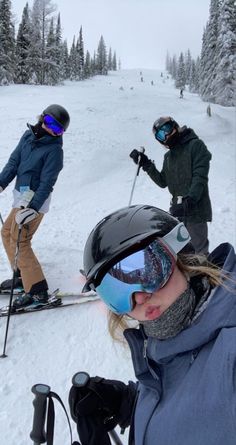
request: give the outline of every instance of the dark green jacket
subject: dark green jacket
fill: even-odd
[[[196,223],[210,221],[212,220],[212,211],[208,188],[208,177],[211,155],[204,143],[198,137],[191,128],[185,128],[182,133],[179,141],[175,147],[168,150],[164,157],[162,170],[159,172],[153,163],[146,169],[147,173],[156,184],[163,188],[167,187],[172,197],[173,203],[177,203],[177,196],[189,196],[195,200],[196,204],[191,211],[191,214],[186,217],[188,223]]]

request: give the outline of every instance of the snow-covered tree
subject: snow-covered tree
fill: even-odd
[[[108,56],[108,70],[111,71],[112,69],[112,50],[110,46]]]
[[[107,61],[107,57],[106,48],[103,36],[101,36],[98,46],[97,55],[96,65],[98,74],[106,75],[108,72]]]
[[[86,51],[86,54],[84,68],[84,78],[86,79],[90,77],[91,75],[91,59],[89,51]]]
[[[79,34],[79,36],[77,44],[78,63],[78,72],[79,80],[82,80],[84,77],[84,46],[82,30],[82,26],[81,26]]]
[[[45,84],[50,85],[54,85],[58,84],[59,76],[58,53],[57,52],[56,37],[54,29],[54,21],[52,17],[49,30],[47,37],[47,40],[45,52],[45,59],[44,63],[45,69],[44,80]]]
[[[112,59],[112,70],[115,71],[117,70],[117,63],[116,56],[116,52],[114,52]]]
[[[185,65],[185,69],[186,83],[189,84],[190,78],[190,74],[192,62],[192,58],[191,54],[190,49],[188,49],[186,54],[185,55],[184,59]]]
[[[61,63],[60,62],[61,78],[64,79],[68,79],[70,76],[69,57],[67,41],[65,39],[62,44]]]
[[[15,69],[15,36],[14,27],[12,19],[11,6],[11,0],[0,0],[0,84],[6,84],[13,83],[14,79]]]
[[[16,61],[15,82],[24,84],[29,83],[32,77],[32,69],[30,56],[31,36],[31,32],[32,32],[29,15],[29,7],[27,3],[23,10],[21,24],[20,22],[17,35],[16,46]]]
[[[191,64],[189,78],[189,91],[193,93],[198,93],[199,91],[199,61],[200,59],[198,57],[198,62],[195,62],[194,58],[193,60],[192,58]]]
[[[31,55],[34,68],[35,72],[35,79],[37,83],[43,84],[45,83],[46,67],[47,64],[46,59],[46,52],[47,38],[49,30],[51,19],[56,7],[52,2],[52,0],[34,0],[32,11],[32,48]]]
[[[212,85],[212,91],[215,102],[222,105],[231,106],[236,105],[236,27],[236,4],[234,0],[223,0],[220,11],[217,46],[216,61],[216,73]]]
[[[217,52],[218,48],[217,46],[219,31],[219,22],[220,6],[221,0],[211,0],[210,7],[209,21],[206,26],[203,37],[202,48],[201,57],[202,55],[201,66],[201,72],[200,89],[200,93],[203,99],[207,101],[214,101],[212,86],[214,80],[217,72],[217,58],[218,60]]]
[[[65,47],[63,42],[62,41],[62,36],[61,21],[60,14],[59,12],[57,19],[57,21],[55,33],[55,42],[56,46],[55,51],[55,59],[57,66],[58,77],[57,82],[59,82],[64,79],[66,78],[65,73],[65,62],[66,54],[68,58],[68,54],[67,45],[65,49]]]
[[[184,88],[186,83],[186,79],[185,66],[183,53],[181,51],[178,62],[178,66],[176,78],[175,84],[176,88]]]
[[[70,80],[76,80],[77,76],[77,54],[75,41],[75,37],[74,35],[73,39],[69,55],[69,76]]]

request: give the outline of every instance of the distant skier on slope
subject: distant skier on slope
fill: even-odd
[[[70,118],[66,109],[59,105],[53,103],[42,112],[36,125],[28,125],[28,130],[24,133],[15,149],[12,153],[7,163],[0,174],[0,193],[4,190],[14,178],[16,178],[15,187],[13,193],[13,207],[2,228],[1,232],[3,244],[10,263],[13,268],[18,232],[18,225],[22,225],[17,265],[19,269],[17,285],[22,284],[25,292],[13,301],[13,308],[23,307],[38,301],[46,303],[48,298],[48,285],[40,265],[31,247],[31,239],[42,221],[44,214],[48,212],[52,192],[60,171],[63,167],[63,143],[62,136],[69,126]],[[7,280],[1,284],[2,288],[11,288],[12,280]]]
[[[190,234],[194,248],[196,253],[200,253],[207,254],[209,249],[208,232],[207,221],[212,221],[212,211],[208,188],[208,177],[211,155],[204,143],[198,137],[193,130],[185,126],[181,127],[172,117],[161,117],[153,123],[153,132],[155,139],[165,147],[168,151],[165,155],[162,170],[160,171],[156,168],[154,163],[144,154],[135,149],[129,155],[137,165],[137,162],[157,185],[163,188],[168,187],[169,191],[172,196],[170,207],[170,213],[184,222]]]
[[[180,90],[180,98],[181,98],[185,97],[183,95],[183,91],[184,91],[182,87]]]

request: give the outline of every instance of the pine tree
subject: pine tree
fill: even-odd
[[[91,75],[91,59],[89,51],[86,51],[86,54],[84,68],[84,78],[86,79],[90,77]]]
[[[199,77],[198,66],[197,61],[196,63],[194,59],[192,59],[191,63],[189,79],[189,91],[193,93],[198,93],[199,91]]]
[[[190,72],[192,63],[192,59],[190,50],[189,48],[186,54],[184,59],[185,65],[185,71],[186,79],[186,83],[189,84],[190,80]]]
[[[41,84],[45,84],[46,66],[47,65],[46,58],[46,53],[47,37],[51,20],[51,16],[56,8],[54,4],[52,4],[52,0],[34,0],[32,11],[32,44],[31,55],[34,68],[35,72],[35,81]]]
[[[99,74],[106,75],[108,72],[107,63],[107,59],[106,48],[103,36],[102,35],[99,41],[97,53],[97,58],[96,62],[97,68],[97,73]]]
[[[56,38],[54,28],[54,21],[52,17],[50,24],[49,33],[48,31],[45,53],[45,59],[44,63],[45,69],[44,76],[44,83],[48,85],[56,85],[58,82],[59,76],[57,60],[57,51]]]
[[[91,59],[91,76],[93,76],[97,74],[98,74],[97,63],[97,59],[95,51],[94,50],[94,54],[92,58]]]
[[[56,44],[55,53],[55,60],[57,67],[57,76],[58,74],[57,83],[66,78],[65,75],[65,62],[64,57],[66,57],[66,54],[64,45],[62,42],[62,35],[61,24],[60,13],[59,13],[57,18],[57,22],[55,34],[55,46]],[[68,55],[68,50],[67,52],[67,57]]]
[[[13,83],[14,79],[15,65],[15,36],[14,27],[12,19],[11,6],[11,0],[1,0],[0,3],[0,84],[6,84]]]
[[[171,69],[171,59],[168,51],[167,50],[165,65],[166,71],[170,73]]]
[[[35,0],[33,6],[32,10],[30,14],[31,28],[32,32],[31,33],[31,40],[29,50],[29,59],[31,66],[32,72],[30,82],[36,84],[40,84],[42,79],[41,78],[41,70],[42,60],[41,56],[42,50],[41,27],[39,13],[40,7],[40,3]]]
[[[112,69],[112,50],[110,46],[108,56],[108,70],[111,71]]]
[[[185,66],[183,53],[181,51],[178,62],[178,66],[176,78],[175,84],[176,88],[184,88],[186,83],[186,79]]]
[[[74,35],[70,51],[69,58],[69,76],[70,80],[76,80],[77,72],[77,57],[75,41],[75,37]]]
[[[21,24],[20,22],[17,35],[16,48],[16,58],[17,62],[15,76],[15,83],[21,83],[26,84],[30,82],[32,75],[32,67],[30,61],[31,30],[30,20],[29,15],[29,7],[27,3],[23,10]]]
[[[202,57],[201,64],[201,75],[200,92],[203,99],[207,101],[215,101],[213,94],[212,84],[215,78],[217,70],[217,44],[219,32],[219,18],[220,4],[221,0],[211,0],[210,7],[209,21],[206,26],[203,37],[202,51],[201,53]]]
[[[117,70],[117,65],[116,56],[116,52],[114,52],[112,60],[112,70],[115,71]]]
[[[78,72],[79,80],[82,80],[84,77],[84,47],[82,31],[82,26],[81,26],[79,34],[78,45],[78,50],[77,48],[78,54]]]
[[[70,71],[69,58],[67,41],[65,40],[62,44],[62,53],[61,66],[60,64],[61,70],[61,78],[64,79],[69,79],[70,77]]]
[[[228,106],[232,106],[236,105],[235,89],[236,85],[236,5],[234,0],[224,0],[220,8],[220,13],[218,33],[216,74],[212,83],[212,91],[215,102],[222,105]]]

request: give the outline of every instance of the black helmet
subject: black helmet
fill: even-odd
[[[161,117],[159,118],[154,122],[152,130],[154,134],[165,124],[169,122],[173,123],[173,128],[179,128],[179,124],[171,117],[169,116],[165,116],[167,117]]]
[[[64,131],[66,131],[68,127],[70,122],[70,118],[69,114],[65,108],[57,104],[53,104],[51,105],[50,105],[43,111],[42,116],[48,115],[54,118],[64,129]]]
[[[86,291],[90,289],[90,284],[97,286],[101,281],[107,270],[119,260],[125,257],[131,253],[139,250],[148,245],[155,238],[162,238],[172,252],[177,253],[190,241],[190,237],[184,225],[168,213],[158,208],[147,205],[134,205],[132,206],[123,208],[116,211],[106,217],[97,224],[88,237],[84,250],[83,265],[87,281],[83,290]]]

